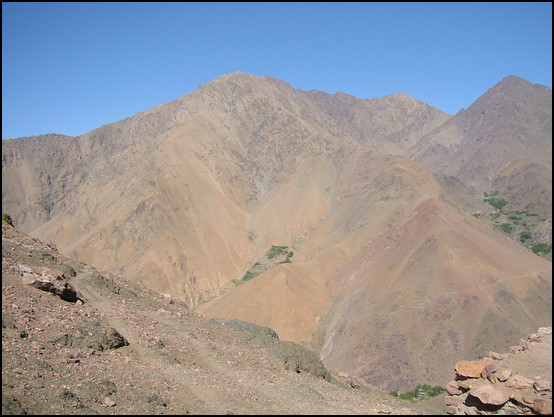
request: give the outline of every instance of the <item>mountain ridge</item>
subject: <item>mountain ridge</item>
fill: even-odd
[[[546,298],[533,298],[518,287],[503,288],[503,295],[525,310],[536,304],[536,318],[519,312],[517,318],[479,313],[475,317],[483,326],[461,330],[460,337],[469,341],[461,347],[465,356],[476,353],[489,319],[497,325],[497,344],[505,343],[515,333],[527,334],[542,324],[551,306],[551,270],[546,262],[475,214],[492,212],[482,195],[492,184],[467,181],[486,172],[476,163],[462,167],[448,161],[488,159],[488,180],[504,189],[514,210],[532,207],[534,213],[547,213],[552,201],[548,180],[552,160],[538,151],[551,147],[551,100],[529,93],[529,85],[510,78],[467,110],[451,116],[402,93],[375,99],[360,99],[341,93],[303,92],[280,80],[240,73],[222,75],[183,97],[69,140],[73,154],[64,154],[61,144],[31,152],[34,140],[10,140],[3,143],[3,208],[17,224],[42,240],[55,242],[60,251],[102,269],[111,270],[153,290],[167,294],[208,316],[246,319],[276,329],[282,337],[323,352],[326,359],[368,381],[372,372],[387,377],[386,387],[409,389],[421,377],[440,378],[450,365],[446,359],[440,364],[433,363],[429,350],[413,352],[433,372],[415,371],[412,354],[398,351],[409,377],[386,367],[384,349],[365,359],[373,368],[354,367],[340,359],[340,352],[351,352],[347,338],[331,343],[332,335],[340,332],[330,326],[332,315],[339,322],[351,282],[339,272],[357,266],[358,285],[368,287],[376,275],[385,283],[388,276],[379,268],[360,267],[356,260],[377,261],[371,248],[393,244],[411,249],[401,254],[389,248],[384,262],[409,287],[428,276],[428,287],[447,294],[449,272],[470,286],[483,281],[501,282],[504,274],[515,280],[517,268],[505,272],[487,252],[522,260],[529,270],[521,273],[527,283],[536,284],[540,273]],[[272,245],[291,247],[293,262],[280,265],[239,286],[234,285]],[[368,294],[369,304],[353,301],[350,314],[365,319],[360,343],[368,344],[383,322],[378,317],[387,307]],[[509,165],[515,150],[499,151],[499,143],[520,149],[512,131],[539,132],[524,161]],[[444,313],[444,305],[433,305],[431,310],[416,309],[411,319],[423,321],[437,335],[437,349],[450,349],[446,330],[423,316]],[[502,100],[500,108],[516,111],[511,123],[521,123],[521,129],[507,129],[501,112],[480,124],[482,111],[497,105],[495,96]],[[497,124],[499,132],[478,158],[468,150],[475,139],[484,138]],[[397,297],[401,306],[416,305],[417,291],[399,292],[393,284],[384,299]],[[381,332],[382,343],[398,344],[398,334]],[[511,106],[511,88],[523,97],[520,108]],[[543,222],[547,242],[551,242],[551,214]],[[489,302],[490,294],[477,294],[488,302],[488,312],[499,306]],[[461,226],[459,231],[446,227],[450,221]],[[368,311],[368,305],[378,305],[382,312]],[[476,272],[464,265],[469,261],[477,266]],[[429,222],[429,237],[420,228]],[[321,347],[334,345],[335,355]],[[404,231],[404,241],[394,237]],[[427,217],[420,214],[427,203]]]

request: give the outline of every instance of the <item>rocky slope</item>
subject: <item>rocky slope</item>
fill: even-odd
[[[59,254],[54,248],[17,230],[3,221],[2,228],[2,414],[411,414],[442,413],[444,408],[434,403],[411,404],[363,386],[354,388],[340,375],[331,375],[313,353],[293,343],[281,341],[272,329],[234,320],[207,319],[192,312],[181,302],[135,285],[120,276],[100,271],[79,261]],[[40,281],[62,281],[76,292],[77,298],[64,299],[54,293],[29,286],[29,275]]]
[[[530,210],[547,218],[552,219],[552,89],[542,85],[534,85],[518,77],[510,75],[491,88],[466,110],[463,109],[456,115],[429,133],[416,144],[409,149],[407,155],[434,170],[457,178],[480,191],[499,190],[510,203],[512,210]]]
[[[315,354],[295,344],[282,341],[272,329],[237,320],[208,319],[191,312],[186,305],[169,297],[137,286],[120,276],[100,271],[79,261],[59,254],[51,244],[46,244],[2,222],[2,414],[362,414],[510,414],[551,414],[552,342],[551,327],[543,327],[502,354],[491,351],[482,360],[458,361],[453,369],[455,379],[446,385],[447,394],[415,403],[404,401],[365,385],[363,381],[346,373],[329,372]],[[50,286],[36,286],[36,281],[56,283]]]
[[[511,346],[510,351],[502,354],[491,351],[488,356],[476,361],[462,361],[457,364],[455,370],[455,379],[448,383],[446,387],[448,394],[445,398],[446,410],[448,414],[494,414],[527,415],[531,414],[552,415],[552,327],[540,327],[537,332],[530,335],[526,338],[520,340],[519,344]]]
[[[275,329],[281,338],[315,349],[328,366],[384,388],[410,390],[415,383],[441,384],[457,353],[467,357],[481,352],[490,332],[494,337],[491,348],[498,349],[532,331],[551,316],[551,265],[485,220],[492,207],[483,201],[482,190],[462,183],[483,175],[514,198],[509,204],[547,211],[552,197],[547,191],[552,156],[540,153],[551,145],[549,90],[509,76],[463,114],[449,116],[402,93],[365,101],[340,93],[304,92],[272,78],[233,73],[217,78],[188,95],[75,138],[53,136],[10,140],[3,143],[3,207],[22,228],[42,240],[55,242],[60,251],[96,267],[128,277],[134,283],[169,295],[208,317],[248,320]],[[274,266],[240,286],[234,285],[274,246],[288,246],[294,253],[293,261]],[[466,158],[477,161],[482,155],[468,152],[478,144],[493,169],[484,173],[478,164],[466,164],[449,177],[438,172]],[[551,226],[546,218],[540,233],[551,244]],[[473,323],[456,327],[458,314],[471,315]],[[453,163],[434,165],[442,160],[423,157],[439,153]],[[531,138],[526,142],[509,135],[516,131]],[[387,353],[394,353],[395,367],[387,365]],[[520,162],[510,159],[515,151],[525,158]],[[472,183],[474,187],[489,187],[489,183]]]

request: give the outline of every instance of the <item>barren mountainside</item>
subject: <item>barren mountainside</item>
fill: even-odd
[[[3,141],[2,206],[19,228],[42,240],[54,242],[61,252],[104,270],[111,270],[148,289],[168,294],[206,317],[244,320],[275,329],[281,338],[311,348],[333,372],[345,372],[383,390],[410,389],[421,383],[445,385],[456,359],[475,357],[490,349],[502,351],[514,340],[552,322],[551,264],[493,224],[495,209],[484,200],[484,194],[496,190],[506,201],[506,209],[527,213],[543,242],[551,245],[551,90],[510,75],[490,89],[469,108],[451,116],[402,93],[374,99],[358,99],[343,93],[297,90],[281,80],[238,73],[221,76],[185,96],[75,138],[51,135]],[[271,258],[273,248],[284,248],[281,257]],[[531,227],[519,221],[517,228]]]
[[[408,156],[441,173],[452,175],[480,191],[499,190],[507,197],[514,210],[532,208],[535,212],[551,219],[552,205],[552,89],[542,85],[534,85],[518,77],[508,76],[499,83],[490,89],[466,110],[462,109],[459,113],[430,133],[408,151]],[[525,171],[530,172],[538,181],[532,181],[530,176],[526,178]]]
[[[441,413],[444,409],[440,402],[410,403],[362,386],[355,389],[343,376],[329,373],[315,354],[292,342],[282,341],[272,329],[236,320],[208,319],[192,312],[182,303],[132,283],[120,276],[100,270],[58,253],[55,248],[19,231],[3,220],[2,225],[2,414],[62,415],[119,414],[147,415],[169,414],[411,414]]]

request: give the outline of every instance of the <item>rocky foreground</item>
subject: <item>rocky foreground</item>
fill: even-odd
[[[476,361],[462,361],[457,364],[455,370],[456,375],[455,379],[447,384],[446,388],[448,394],[445,398],[446,410],[447,414],[461,414],[465,415],[484,414],[523,414],[527,415],[534,414],[548,415],[552,414],[552,327],[540,327],[536,333],[529,335],[527,339],[521,339],[519,344],[510,347],[509,352],[502,354],[490,352],[489,356]]]

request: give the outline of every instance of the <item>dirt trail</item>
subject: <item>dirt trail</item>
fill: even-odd
[[[104,316],[107,323],[117,329],[131,344],[125,349],[134,351],[137,361],[147,368],[155,370],[157,378],[170,382],[173,392],[180,393],[169,398],[174,407],[177,403],[195,413],[242,413],[341,414],[394,413],[396,407],[406,414],[419,413],[409,409],[408,404],[381,393],[370,394],[352,389],[344,384],[336,385],[304,373],[300,374],[283,369],[283,365],[267,350],[261,349],[245,335],[234,329],[224,326],[165,302],[161,299],[139,300],[133,297],[132,288],[123,289],[123,282],[118,282],[113,288],[108,280],[105,287],[100,286],[93,270],[85,270],[71,280],[85,301],[93,305]]]
[[[190,311],[184,304],[138,286],[118,276],[100,271],[59,254],[46,245],[3,224],[2,283],[2,414],[331,414],[429,414],[419,407],[378,391],[354,389],[341,381],[329,382],[304,370],[298,372],[286,361],[305,360],[303,356],[285,358],[275,353],[287,345],[257,326],[249,327],[207,318]],[[54,295],[24,284],[19,268],[21,264],[36,269],[78,271],[68,282],[79,292],[84,304],[67,302]],[[102,339],[113,328],[130,343],[119,348],[103,347]]]

